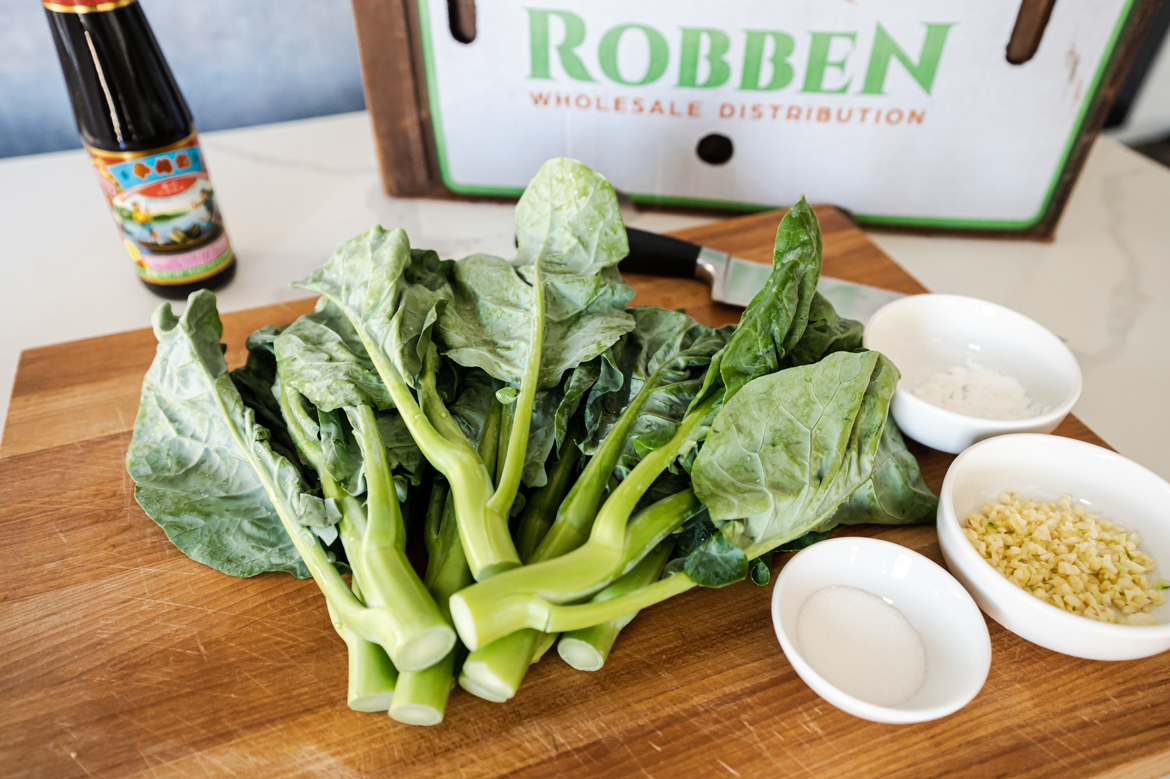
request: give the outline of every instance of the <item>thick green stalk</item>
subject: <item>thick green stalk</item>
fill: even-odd
[[[580,548],[560,557],[507,572],[493,579],[482,581],[452,596],[451,609],[457,630],[466,645],[473,650],[526,626],[535,628],[548,603],[567,603],[589,597],[622,573],[626,563],[626,532],[631,513],[645,492],[691,441],[691,433],[717,405],[721,398],[714,395],[685,417],[670,442],[645,456],[613,492],[600,511],[588,541]]]
[[[549,632],[569,632],[586,628],[639,611],[695,587],[695,583],[685,573],[677,573],[630,593],[604,601],[569,605],[552,604],[545,602],[541,611],[534,615],[533,622],[537,623],[534,627]]]
[[[489,530],[499,522],[489,522],[485,514],[487,504],[493,493],[491,475],[463,436],[431,384],[430,389],[420,389],[420,397],[430,413],[425,413],[416,401],[404,379],[377,344],[373,342],[362,323],[349,317],[412,437],[428,461],[450,481],[465,546],[473,573],[479,578],[520,564],[506,529],[502,537]],[[342,310],[347,310],[341,301],[334,300]]]
[[[644,404],[656,388],[658,374],[657,370],[633,398],[606,436],[598,450],[588,463],[557,511],[556,519],[544,536],[534,554],[525,560],[539,561],[553,559],[577,548],[587,540],[609,481],[631,430]]]
[[[453,502],[444,480],[437,476],[431,491],[424,527],[424,541],[428,554],[425,583],[446,617],[450,619],[448,604],[450,595],[474,582],[467,563],[457,525]],[[403,673],[399,678],[394,700],[389,711],[392,718],[408,724],[433,725],[442,723],[448,698],[454,683],[456,670],[466,650],[458,644],[440,662],[423,671]],[[500,422],[500,404],[493,401],[481,432],[479,455],[489,468],[496,460]]]
[[[721,395],[715,395],[687,414],[679,425],[673,437],[666,445],[647,454],[635,467],[606,501],[593,526],[587,546],[596,546],[614,549],[624,549],[626,524],[631,513],[644,494],[658,477],[679,457],[685,446],[694,445],[690,435],[721,402]]]
[[[631,520],[627,528],[627,554],[620,575],[625,575],[646,555],[682,527],[683,523],[702,509],[702,504],[694,493],[692,488],[688,487],[680,492],[658,501],[639,512]]]
[[[393,697],[398,673],[386,652],[380,645],[364,639],[354,630],[342,622],[331,605],[328,612],[336,630],[348,647],[348,682],[347,703],[351,709],[366,712],[388,711]],[[339,526],[342,543],[348,557],[356,556],[359,552],[365,523],[364,514],[360,502],[346,494],[327,473],[321,472],[322,486],[326,496],[334,498],[342,515]],[[358,576],[354,572],[350,588],[357,600],[362,600]]]
[[[501,423],[497,433],[496,445],[499,451],[507,452],[511,438],[511,433],[516,407],[516,401],[509,404],[501,406]],[[498,457],[493,470],[495,483],[499,485],[504,475],[506,457]]]
[[[534,658],[543,634],[538,631],[525,629],[516,631],[470,653],[464,662],[458,683],[468,692],[494,702],[503,702],[513,698]]]
[[[337,526],[348,560],[355,560],[360,556],[362,541],[365,535],[367,525],[364,507],[359,500],[348,495],[325,471],[321,473],[322,490],[326,497],[334,499],[341,516]],[[360,591],[360,574],[351,566],[352,588],[356,594]],[[362,595],[358,594],[360,600]]]
[[[334,609],[338,620],[367,640],[386,646],[386,644],[395,645],[397,641],[397,622],[389,612],[381,608],[368,608],[355,597],[322,548],[316,536],[311,530],[285,514],[273,487],[262,477],[266,488],[285,529],[313,578],[325,596],[330,607]]]
[[[604,665],[621,630],[629,621],[623,616],[590,627],[561,634],[557,646],[558,654],[570,666],[577,670],[590,672],[600,670]],[[631,619],[637,614],[626,615]]]
[[[532,411],[540,373],[543,346],[544,306],[544,291],[539,258],[533,266],[534,305],[528,355],[518,397],[514,403],[509,416],[511,420],[507,449],[503,452],[503,468],[497,483],[497,488],[488,505],[489,510],[502,514],[506,517],[514,501],[520,485],[531,424]]]
[[[379,632],[386,624],[375,611],[365,608],[360,592],[358,574],[353,572],[350,598],[325,594],[330,617],[338,633],[347,645],[349,657],[349,691],[347,697],[350,707],[364,711],[382,711],[388,708],[398,674],[384,649],[377,643]],[[335,499],[342,517],[338,524],[341,538],[348,558],[353,559],[359,552],[365,529],[365,515],[360,502],[346,494],[325,470],[318,443],[307,438],[304,432],[309,422],[300,406],[291,402],[288,388],[281,385],[279,398],[283,415],[297,421],[287,427],[298,449],[319,472],[325,496]],[[330,563],[334,575],[324,572],[324,580],[335,588],[338,576]],[[312,532],[298,526],[298,534]],[[354,609],[351,599],[364,609]],[[318,542],[313,537],[312,544],[319,550]]]
[[[313,578],[325,597],[335,625],[340,630],[350,630],[367,641],[383,645],[394,645],[397,640],[397,632],[394,619],[385,609],[369,608],[352,592],[327,556],[316,535],[289,515],[273,481],[256,457],[250,446],[240,439],[241,449],[257,474],[283,526]],[[290,426],[290,431],[296,439],[299,433]],[[298,447],[307,442],[297,439]]]
[[[505,701],[514,696],[528,669],[556,640],[556,634],[548,634],[528,628],[520,630],[492,641],[471,653],[465,663],[459,684],[469,691],[493,701]],[[642,510],[631,519],[627,531],[627,560],[601,585],[608,585],[617,577],[627,575],[649,551],[656,547],[702,507],[690,488]]]
[[[381,645],[365,640],[341,620],[330,605],[329,612],[335,628],[348,647],[348,677],[347,704],[353,710],[367,712],[387,711],[390,707],[399,673]]]
[[[398,623],[398,643],[385,647],[400,671],[421,670],[441,660],[454,646],[455,636],[448,623],[408,561],[405,554],[406,538],[405,528],[384,446],[377,426],[375,413],[370,407],[362,406],[350,410],[356,437],[363,454],[367,483],[366,529],[358,556],[350,562],[359,575],[360,585],[367,605],[390,611]]]
[[[450,617],[447,605],[450,594],[473,582],[455,524],[453,503],[441,477],[436,477],[428,504],[424,539],[428,554],[425,584],[446,618]],[[443,721],[447,701],[454,682],[455,669],[463,649],[458,643],[441,661],[421,671],[403,673],[399,678],[393,703],[388,712],[394,720],[415,725],[437,725]]]
[[[402,672],[398,678],[389,711],[390,717],[397,721],[413,725],[432,726],[442,723],[447,703],[453,684],[458,646],[446,654],[440,661],[421,671]]]
[[[521,630],[497,640],[471,653],[464,662],[459,682],[468,692],[495,702],[506,701],[515,695],[529,667],[546,649],[547,635],[531,630]],[[520,517],[517,533],[517,546],[523,557],[531,553],[549,526],[551,516],[568,491],[580,452],[576,444],[577,435],[575,428],[570,430],[561,448],[562,454],[549,473],[548,482],[530,497]]]
[[[467,467],[456,473],[447,472],[438,462],[430,460],[448,481],[454,501],[458,527],[469,566],[476,579],[484,579],[521,564],[508,529],[508,505],[501,514],[489,506],[493,492],[492,481],[496,457],[493,450],[491,466],[484,457],[488,428],[492,428],[494,437],[498,437],[500,413],[498,404],[494,399],[481,439],[481,452],[472,447],[443,403],[436,386],[438,363],[437,351],[432,348],[427,354],[420,380],[419,394],[422,412],[444,440],[464,453],[467,462],[474,462],[474,468]],[[424,455],[431,459],[424,448]]]
[[[361,322],[352,322],[387,389],[408,430],[428,461],[450,479],[448,471],[457,472],[464,470],[471,472],[476,457],[473,449],[464,441],[461,447],[458,441],[444,436],[435,427],[432,420],[416,402],[410,388],[394,366],[378,346],[371,341]]]
[[[525,563],[533,561],[535,551],[554,522],[559,508],[574,481],[575,470],[581,454],[577,444],[579,438],[576,427],[570,427],[560,448],[560,456],[549,470],[547,483],[533,492],[529,497],[519,518],[516,534],[516,548]]]
[[[473,679],[465,674],[461,674],[458,681],[459,685],[467,692],[489,702],[501,703],[506,702],[508,698],[500,696],[492,689],[479,686]]]
[[[557,488],[559,505],[551,527],[546,524],[546,505],[554,493],[543,488],[531,497],[522,515],[517,535],[517,548],[526,564],[533,564],[557,558],[578,548],[587,540],[610,477],[641,408],[655,387],[652,379],[644,384],[610,431],[599,450],[589,462],[566,495]],[[557,637],[529,629],[524,629],[498,639],[470,653],[458,682],[468,691],[489,700],[501,702],[513,697],[530,667],[549,649]],[[561,465],[559,460],[547,487],[557,480]],[[562,451],[575,457],[579,452],[573,447]],[[568,478],[572,474],[567,470],[562,475]]]
[[[579,670],[596,671],[604,665],[619,634],[636,616],[638,612],[632,612],[588,628],[572,631],[562,635],[558,644],[558,653],[570,665]],[[598,603],[632,593],[658,580],[674,547],[673,542],[667,541],[660,544],[631,570],[591,599],[591,603]]]
[[[290,523],[279,509],[280,503],[273,500],[282,521],[318,584],[325,593],[331,619],[337,631],[347,645],[349,657],[349,705],[361,711],[382,711],[388,708],[398,673],[384,647],[397,647],[399,630],[396,618],[384,607],[369,608],[365,603],[360,588],[361,575],[354,566],[351,589],[328,561],[314,534],[298,523]],[[334,499],[341,514],[338,529],[348,560],[353,561],[360,559],[367,528],[366,514],[359,500],[350,496],[332,479],[323,465],[318,442],[308,439],[305,434],[309,422],[298,405],[291,402],[290,390],[282,384],[279,397],[283,414],[299,423],[287,426],[297,448],[318,470],[326,497]],[[383,463],[385,454],[381,448]]]
[[[439,662],[421,671],[403,672],[399,677],[393,702],[389,710],[390,716],[397,721],[417,725],[437,725],[443,721],[447,701],[455,682],[456,669],[465,650],[459,643]],[[462,577],[442,577],[457,588],[469,585],[473,580],[464,561],[463,568],[466,574]],[[443,583],[430,588],[436,600],[445,601],[450,594]]]
[[[541,629],[549,603],[569,603],[590,597],[630,570],[665,537],[679,528],[700,509],[700,505],[693,492],[688,489],[657,502],[640,511],[630,522],[627,551],[614,562],[608,562],[606,556],[613,551],[602,547],[602,556],[587,545],[545,564],[546,574],[531,581],[522,580],[515,590],[480,589],[478,584],[456,593],[451,599],[452,615],[465,644],[478,638],[485,646],[510,633],[526,627]],[[531,564],[518,570],[525,573],[539,566]]]
[[[278,377],[275,387],[279,389],[278,400],[282,414],[287,421],[286,428],[301,456],[318,472],[324,474],[326,468],[320,442],[307,436],[306,429],[317,426],[319,420],[310,418],[307,407],[315,409],[303,398],[304,404],[294,402],[293,393],[297,392],[280,381]]]

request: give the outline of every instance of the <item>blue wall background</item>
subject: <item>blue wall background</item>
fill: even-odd
[[[364,102],[352,11],[348,0],[200,0],[192,3],[170,0],[139,0],[201,131],[214,130],[362,110]],[[57,55],[41,5],[37,0],[0,0],[0,158],[81,147]]]

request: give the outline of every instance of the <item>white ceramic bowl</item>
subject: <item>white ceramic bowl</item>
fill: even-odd
[[[1055,429],[1072,408],[1081,393],[1082,375],[1074,356],[1060,339],[1038,323],[1014,311],[987,301],[954,295],[928,294],[905,297],[880,308],[867,323],[863,344],[888,356],[902,373],[892,405],[893,415],[901,430],[919,442],[944,452],[959,453],[975,442],[997,435],[1020,432],[1048,433]],[[914,395],[912,390],[928,382],[933,376],[956,366],[964,367],[972,360],[982,367],[1018,379],[1034,402],[1049,409],[1046,413],[1022,420],[991,420],[964,415],[935,406]]]
[[[1153,576],[1170,579],[1170,484],[1143,467],[1111,451],[1084,442],[1056,436],[1022,434],[993,438],[970,447],[953,462],[943,482],[938,512],[938,534],[945,563],[989,616],[1020,637],[1057,652],[1093,660],[1124,660],[1144,657],[1170,649],[1170,603],[1152,609],[1160,624],[1156,626],[1132,626],[1103,623],[1068,613],[1040,600],[1011,583],[984,560],[961,531],[961,523],[968,514],[996,501],[1003,490],[1015,491],[1023,497],[1053,501],[1068,493],[1088,510],[1141,535],[1141,548],[1159,564]]]
[[[786,657],[802,679],[826,701],[855,716],[872,721],[897,724],[927,721],[951,714],[972,700],[983,686],[990,668],[990,641],[985,621],[969,595],[949,573],[926,557],[897,544],[865,537],[847,537],[827,540],[804,549],[786,563],[777,577],[772,598],[772,616],[776,633]],[[822,587],[841,585],[858,588],[880,597],[900,610],[921,635],[927,658],[927,673],[922,688],[906,702],[894,707],[881,706],[860,699],[837,688],[812,669],[801,653],[796,631],[797,615],[807,598]]]

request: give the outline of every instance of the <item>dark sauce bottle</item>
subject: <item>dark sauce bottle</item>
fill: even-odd
[[[221,287],[234,276],[236,265],[199,144],[192,117],[137,0],[74,0],[66,3],[43,2],[65,76],[82,141],[87,150],[124,243],[143,283],[159,296],[182,299],[196,289]]]

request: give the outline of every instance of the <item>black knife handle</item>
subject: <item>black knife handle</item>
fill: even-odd
[[[701,246],[679,239],[634,228],[626,227],[631,253],[619,263],[619,269],[623,272],[635,273],[666,277],[694,278]]]

